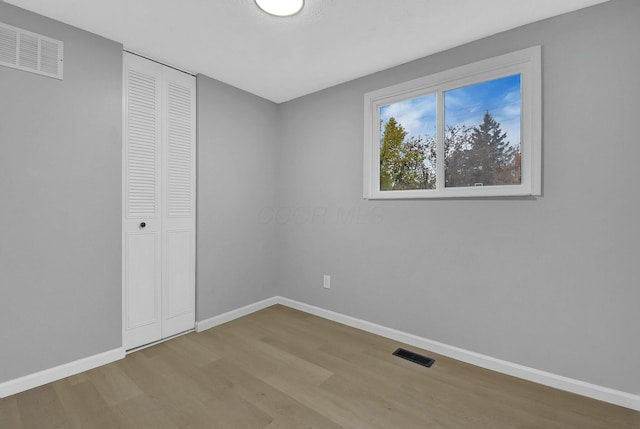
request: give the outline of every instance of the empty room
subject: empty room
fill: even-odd
[[[521,428],[640,429],[640,193],[636,190],[640,142],[635,125],[640,117],[640,2],[636,0],[459,0],[242,0],[152,1],[0,0],[0,429],[117,428]]]

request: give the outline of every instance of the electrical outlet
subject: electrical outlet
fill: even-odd
[[[323,287],[327,289],[329,289],[331,287],[330,284],[330,276],[328,275],[324,275],[323,282]]]

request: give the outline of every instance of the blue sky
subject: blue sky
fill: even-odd
[[[507,132],[507,140],[516,147],[520,141],[520,112],[521,106],[520,83],[520,75],[506,77],[445,92],[445,119],[446,125],[464,124],[470,126],[479,125],[483,120],[484,113],[488,110],[501,125],[502,130]],[[383,106],[379,109],[382,121],[386,123],[390,117],[394,117],[403,126],[410,136],[434,135],[436,130],[436,98],[435,94],[425,96]]]

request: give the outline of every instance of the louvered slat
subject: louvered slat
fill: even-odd
[[[192,117],[191,104],[193,95],[191,89],[169,82],[167,94],[168,112],[167,121],[167,212],[169,217],[179,217],[190,216],[192,211],[192,197],[191,193],[192,173]]]
[[[157,87],[158,83],[155,78],[133,70],[128,70],[128,92],[127,115],[128,122],[127,163],[127,213],[128,217],[154,216],[157,211],[157,158],[158,154],[157,147],[158,138],[157,133]]]

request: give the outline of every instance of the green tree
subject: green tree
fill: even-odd
[[[463,125],[448,126],[445,132],[444,152],[445,174],[445,187],[465,187],[480,184],[484,186],[519,184],[521,179],[519,146],[514,148],[507,139],[507,135],[498,123],[487,110],[480,125],[472,127]],[[383,130],[380,143],[380,190],[434,189],[436,174],[436,136],[426,135],[422,137],[407,137],[408,133],[398,121],[392,117],[382,125]]]
[[[399,163],[402,145],[407,134],[404,128],[392,116],[384,126],[384,131],[381,139],[380,158],[380,190],[393,190],[394,180]]]
[[[384,125],[380,146],[380,190],[389,190],[428,189],[435,186],[435,175],[429,173],[435,166],[435,144],[429,138],[413,137],[407,138],[407,133],[404,128],[393,116]]]

